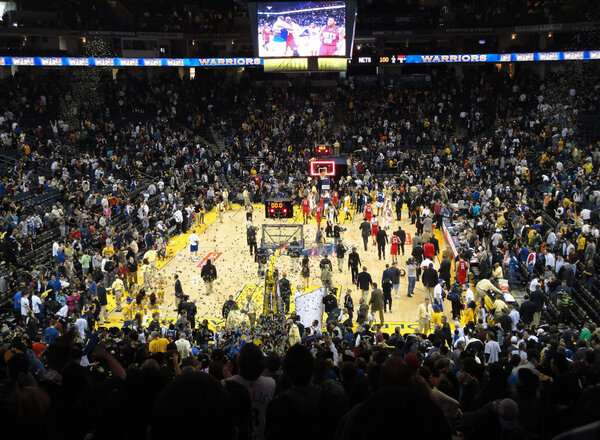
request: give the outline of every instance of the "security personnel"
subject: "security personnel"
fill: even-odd
[[[357,281],[357,277],[359,272],[359,267],[361,266],[361,262],[359,254],[356,251],[356,247],[353,247],[348,259],[348,266],[351,271],[352,277],[352,282],[354,285]]]
[[[250,248],[250,255],[252,256],[257,250],[256,228],[252,226],[251,226],[247,228],[247,242]]]
[[[279,289],[282,301],[284,312],[286,315],[289,311],[290,303],[291,290],[291,286],[289,281],[286,277],[286,275],[284,272],[281,279],[279,279]]]

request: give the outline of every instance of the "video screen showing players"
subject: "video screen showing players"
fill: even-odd
[[[297,57],[320,56],[346,56],[345,13],[345,1],[329,1],[325,2],[299,2],[257,3],[257,10],[259,57]]]

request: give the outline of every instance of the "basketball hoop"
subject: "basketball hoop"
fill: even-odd
[[[319,173],[321,180],[325,179],[327,176],[327,168],[325,167],[323,167],[319,169]]]

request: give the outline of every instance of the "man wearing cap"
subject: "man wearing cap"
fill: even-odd
[[[438,307],[442,313],[444,310],[443,305],[444,293],[443,284],[445,283],[444,279],[439,278],[438,283],[434,288],[434,305]]]
[[[351,271],[352,277],[352,282],[353,284],[357,282],[358,273],[359,273],[358,269],[361,264],[360,256],[359,255],[356,251],[356,247],[353,247],[351,252],[348,257],[348,266]]]

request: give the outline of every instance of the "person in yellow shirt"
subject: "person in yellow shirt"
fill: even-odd
[[[433,314],[433,309],[430,303],[429,298],[425,298],[424,302],[418,306],[417,314],[418,326],[417,333],[422,333],[429,336],[431,330],[430,326],[431,318]]]
[[[431,316],[431,321],[430,323],[431,329],[435,329],[436,325],[440,325],[441,328],[442,324],[442,313],[438,307],[434,305],[433,308],[433,312]]]
[[[583,166],[584,169],[586,174],[591,174],[593,170],[593,165],[590,161],[586,161]]]
[[[153,332],[151,336],[151,340],[149,344],[149,351],[152,353],[166,353],[168,344],[169,344],[169,340],[163,337],[159,336],[158,332]]]
[[[106,245],[103,249],[102,252],[102,256],[108,259],[109,258],[110,258],[115,254],[115,250],[110,245]]]
[[[577,240],[577,251],[581,254],[585,250],[586,244],[586,239],[583,235],[583,234],[579,236]]]
[[[115,297],[116,306],[117,310],[121,310],[121,303],[123,295],[123,293],[125,289],[124,284],[121,278],[116,278],[112,285],[111,284],[112,292]]]
[[[503,274],[503,270],[501,265],[499,264],[501,263],[495,262],[494,265],[492,272],[492,278],[496,280],[499,280],[504,278]]]
[[[476,305],[475,301],[471,301],[466,309],[463,313],[461,319],[461,324],[463,327],[466,326],[470,323],[475,323],[475,313]]]
[[[496,298],[493,304],[494,304],[494,317],[497,322],[498,319],[502,314],[504,310],[508,310],[508,306],[507,305],[504,301],[502,295],[496,295]]]

